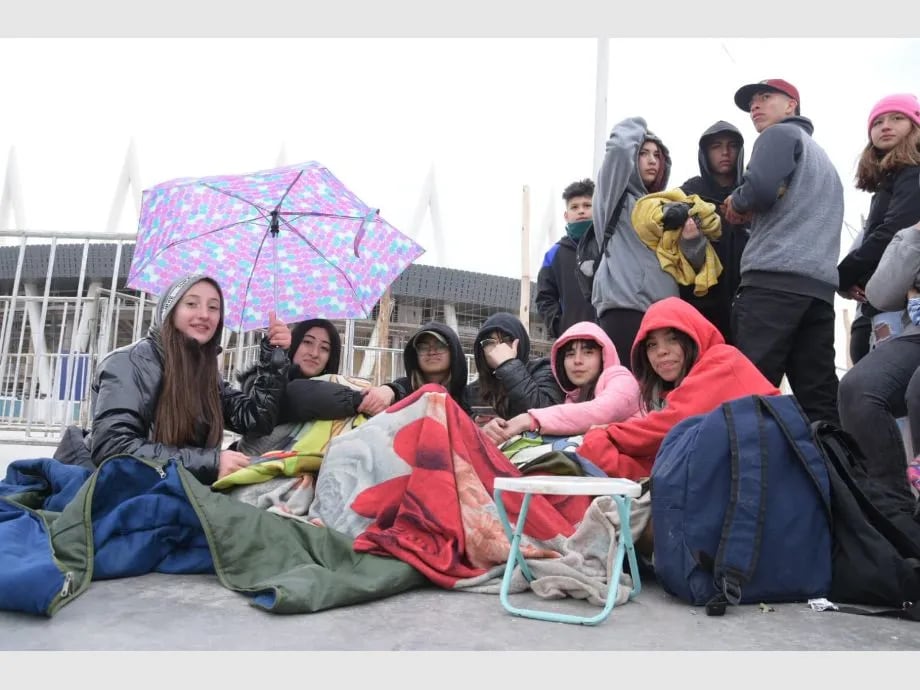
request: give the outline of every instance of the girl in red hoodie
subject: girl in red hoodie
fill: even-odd
[[[638,480],[649,476],[655,456],[665,436],[677,423],[690,416],[708,413],[724,402],[748,395],[776,395],[781,394],[738,349],[725,343],[721,334],[698,310],[679,298],[669,297],[653,304],[645,313],[631,351],[632,370],[639,382],[642,417],[593,428],[587,432],[577,452],[600,467],[610,476]]]

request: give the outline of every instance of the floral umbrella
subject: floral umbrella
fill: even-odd
[[[287,323],[314,317],[335,318],[368,318],[376,302],[402,271],[424,252],[423,248],[380,217],[378,210],[366,206],[320,163],[311,162],[247,174],[173,180],[144,191],[136,243],[127,286],[159,295],[174,280],[186,274],[198,273],[212,276],[220,283],[226,299],[226,326],[237,331],[266,327],[270,310]]]

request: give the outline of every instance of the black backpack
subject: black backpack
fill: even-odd
[[[626,199],[625,191],[619,201],[605,229],[602,243],[599,250],[594,225],[592,223],[578,241],[575,253],[575,269],[576,281],[585,299],[590,302],[592,298],[593,281],[602,255],[607,255],[607,246],[612,235]]]
[[[874,606],[897,607],[879,611],[869,611],[851,606],[838,606],[837,610],[842,612],[891,617],[920,621],[920,524],[916,516],[916,502],[907,494],[895,494],[867,473],[863,455],[852,437],[835,425],[825,422],[814,422],[812,429],[818,444],[825,452],[830,483],[833,538],[831,601]]]

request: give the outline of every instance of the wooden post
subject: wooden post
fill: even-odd
[[[379,348],[388,348],[389,344],[388,329],[390,317],[392,310],[392,298],[391,289],[388,287],[379,300],[379,307],[376,325],[376,330],[378,335],[377,342]],[[391,380],[391,375],[390,357],[382,354],[377,359],[377,374],[375,378],[375,384],[380,385]]]
[[[530,225],[530,188],[526,184],[523,188],[522,203],[521,251],[522,265],[522,271],[520,297],[519,317],[527,333],[529,334],[530,318],[530,285],[531,281],[530,274],[530,254],[529,247]]]

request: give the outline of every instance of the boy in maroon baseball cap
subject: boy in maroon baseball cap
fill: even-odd
[[[744,85],[735,93],[734,100],[737,106],[745,112],[750,112],[750,108],[752,100],[755,96],[764,93],[777,92],[785,95],[796,102],[794,114],[801,115],[801,110],[800,106],[801,102],[798,89],[787,81],[780,79],[766,79],[757,83]]]
[[[731,224],[750,220],[749,237],[740,261],[740,285],[731,306],[731,328],[735,344],[776,387],[786,374],[794,394],[810,420],[839,423],[837,404],[838,383],[834,345],[835,323],[834,298],[838,288],[837,259],[839,254],[844,205],[842,184],[829,156],[812,138],[813,123],[801,114],[799,90],[786,80],[770,79],[740,87],[733,98],[738,107],[748,113],[759,135],[740,183],[724,201],[723,215]]]

